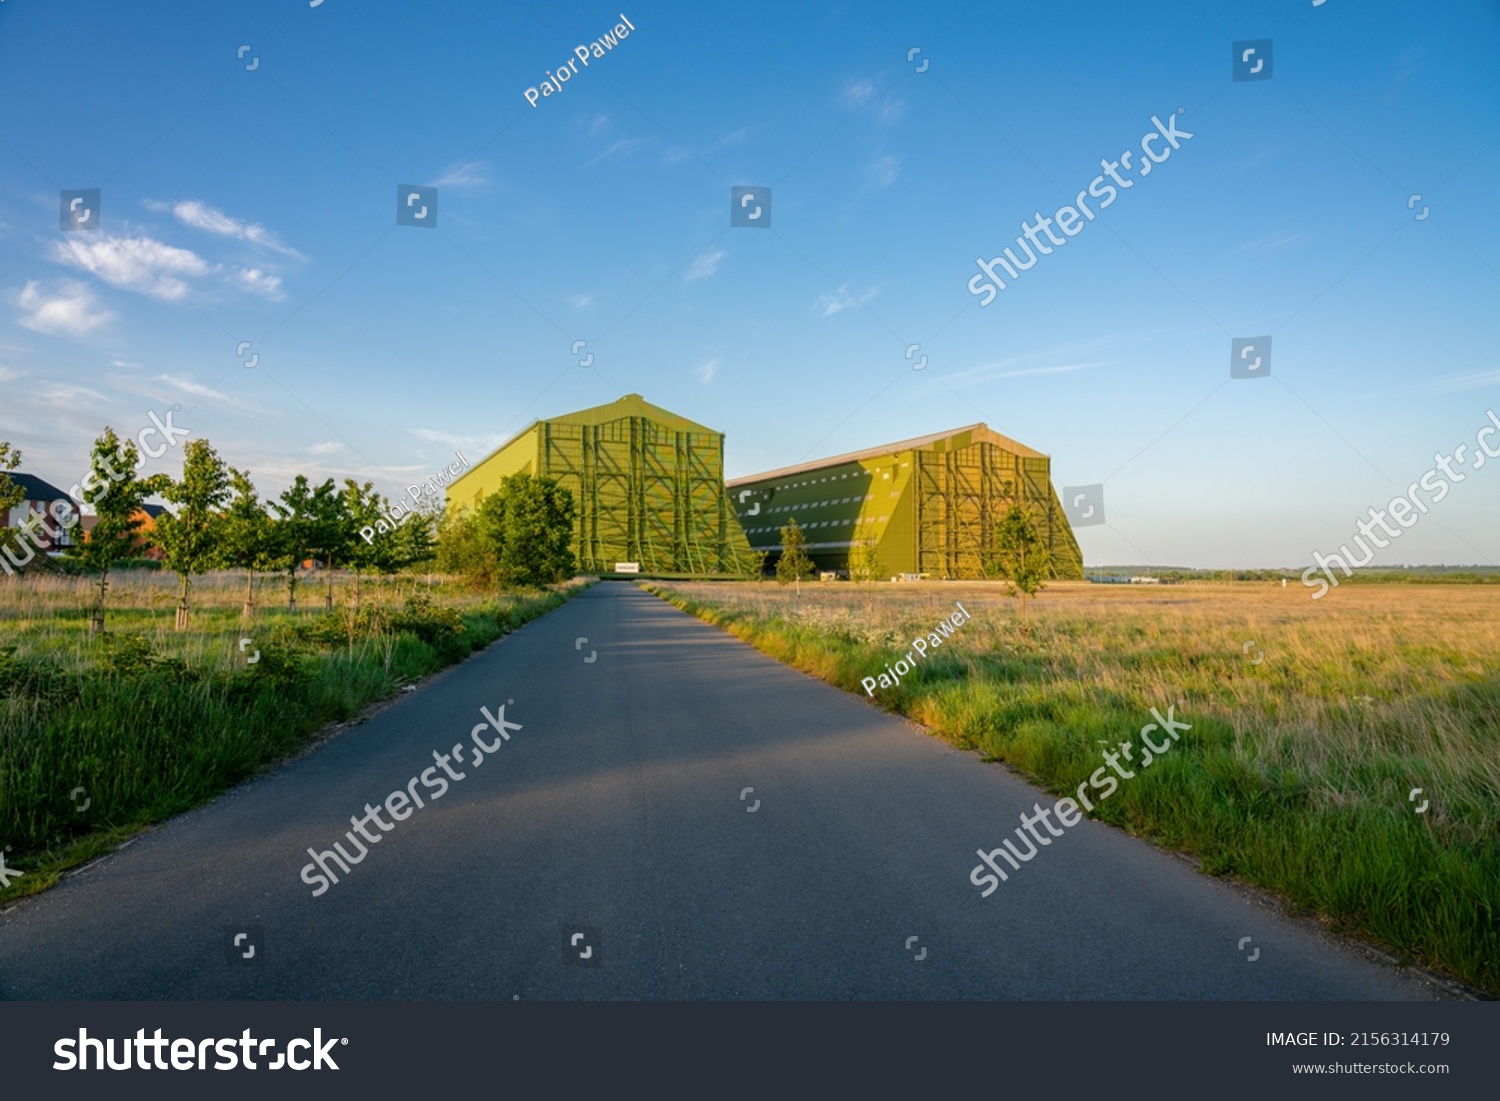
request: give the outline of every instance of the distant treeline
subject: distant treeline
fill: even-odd
[[[1278,582],[1283,579],[1289,582],[1300,582],[1301,571],[1265,569],[1217,570],[1126,566],[1085,569],[1086,578],[1127,579],[1131,577],[1150,577],[1165,581],[1215,581]],[[1495,584],[1500,584],[1500,567],[1482,566],[1423,566],[1391,569],[1356,569],[1352,578],[1339,577],[1342,585],[1353,582],[1374,583]]]

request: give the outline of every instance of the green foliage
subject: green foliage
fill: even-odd
[[[498,566],[491,548],[481,534],[479,520],[475,514],[464,510],[443,513],[437,525],[436,566],[443,573],[464,578],[472,587],[482,590],[499,585]]]
[[[13,447],[8,441],[0,441],[0,517],[6,516],[10,509],[21,503],[25,497],[25,491],[8,477],[4,472],[16,469],[21,461],[21,452]]]
[[[0,554],[9,549],[9,558],[17,567],[30,559],[32,555],[23,544],[12,549],[11,544],[17,542],[6,523],[10,510],[25,500],[25,490],[6,475],[5,471],[17,469],[21,459],[21,452],[6,441],[0,441],[0,549]],[[12,568],[7,564],[7,572]]]
[[[849,561],[850,580],[861,585],[865,591],[867,612],[873,613],[873,590],[875,583],[883,577],[889,576],[887,569],[878,552],[878,541],[872,537],[867,537],[857,542],[851,550]]]
[[[794,517],[780,529],[781,553],[776,566],[776,574],[779,585],[794,584],[800,594],[800,581],[811,577],[815,566],[806,552],[806,536]]]
[[[246,571],[245,608],[254,608],[254,579],[256,573],[277,568],[277,535],[272,521],[259,497],[248,472],[229,467],[230,488],[233,496],[222,516],[219,565]]]
[[[1028,510],[1018,502],[1012,504],[999,521],[996,531],[996,550],[985,571],[988,576],[1003,578],[1009,582],[1008,591],[1011,597],[1020,597],[1023,621],[1027,613],[1027,599],[1043,589],[1050,565],[1050,556],[1045,541]]]
[[[191,575],[204,573],[222,561],[224,522],[219,512],[230,495],[230,477],[225,465],[206,439],[194,439],[185,443],[182,480],[170,481],[159,491],[166,500],[179,506],[175,514],[165,513],[156,520],[154,540],[163,551],[166,565],[179,576],[180,586],[177,627],[184,630],[187,625],[188,599]]]
[[[16,646],[0,647],[0,698],[21,701],[28,700],[52,704],[66,704],[75,701],[78,693],[73,679],[56,663],[47,659],[18,657]]]
[[[102,624],[105,612],[104,606],[109,571],[137,554],[142,507],[147,497],[162,490],[170,482],[163,474],[143,479],[137,477],[139,455],[134,443],[128,439],[121,442],[112,428],[107,426],[104,432],[95,442],[89,470],[80,486],[82,499],[95,510],[98,520],[90,531],[67,548],[65,553],[91,573],[99,574],[93,617]]]
[[[577,564],[571,548],[575,508],[571,493],[552,478],[521,472],[505,478],[497,491],[482,501],[475,519],[475,536],[481,554],[501,584],[535,587],[559,582],[573,575]]]
[[[332,477],[314,489],[305,475],[298,474],[291,486],[269,505],[276,513],[275,559],[279,567],[287,571],[289,607],[295,608],[297,573],[303,561],[327,554],[330,548],[339,549],[339,533],[328,530],[343,511]]]
[[[393,534],[393,551],[388,566],[382,568],[382,573],[393,573],[398,570],[431,562],[436,557],[438,524],[443,513],[441,505],[435,503],[418,505],[409,518],[399,526]]]
[[[179,682],[189,682],[197,679],[197,674],[179,659],[166,657],[157,653],[143,634],[107,632],[99,635],[96,640],[100,666],[113,673],[124,676],[154,675]]]

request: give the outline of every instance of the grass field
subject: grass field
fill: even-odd
[[[1009,764],[1052,792],[1068,795],[1102,763],[1101,753],[1128,739],[1170,703],[1192,728],[1169,753],[1096,806],[1095,816],[1197,856],[1212,874],[1235,874],[1284,896],[1293,910],[1321,914],[1333,926],[1492,994],[1500,993],[1500,590],[1489,587],[1346,585],[1315,602],[1300,585],[1204,584],[1156,587],[1053,583],[1032,605],[1029,635],[1001,584],[932,582],[876,586],[868,612],[864,590],[848,583],[808,583],[797,593],[771,583],[669,583],[648,588],[786,662],[863,696],[861,678],[882,672],[961,601],[973,618],[894,689],[878,688],[873,702],[909,716],[948,740]]]
[[[112,577],[105,637],[89,638],[87,617],[91,580],[49,576],[0,580],[0,844],[9,867],[25,873],[0,892],[0,901],[45,889],[69,868],[103,853],[140,829],[202,803],[275,759],[296,751],[320,730],[398,692],[402,685],[451,664],[563,602],[586,582],[540,591],[479,595],[463,588],[406,577],[381,587],[364,582],[360,613],[354,614],[350,580],[335,578],[335,611],[324,613],[322,574],[298,585],[298,611],[287,610],[284,584],[266,583],[255,619],[242,622],[243,578],[215,574],[194,583],[191,630],[174,631],[177,578],[169,574],[136,571]]]

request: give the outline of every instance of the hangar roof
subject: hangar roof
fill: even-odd
[[[950,443],[955,450],[977,441],[988,441],[1024,457],[1033,458],[1046,458],[1044,454],[990,429],[982,422],[923,436],[733,479],[726,482],[728,488],[764,481],[769,479],[792,476],[833,466],[873,459],[905,451],[927,449],[940,451],[949,449],[933,445]]]

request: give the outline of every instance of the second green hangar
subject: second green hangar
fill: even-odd
[[[759,550],[773,562],[781,550],[780,529],[794,519],[806,534],[807,552],[821,571],[847,572],[852,549],[870,546],[891,574],[950,579],[979,578],[993,552],[999,520],[1013,502],[1025,505],[1049,550],[1052,576],[1062,579],[1082,577],[1081,553],[1050,480],[1050,457],[977,424],[724,482],[723,434],[653,405],[633,393],[615,402],[532,423],[456,480],[447,492],[449,509],[472,509],[506,476],[521,471],[553,477],[572,492],[576,506],[574,549],[582,571],[612,571],[617,563],[636,563],[650,573],[742,574],[752,569]]]

